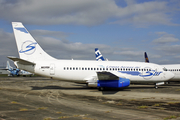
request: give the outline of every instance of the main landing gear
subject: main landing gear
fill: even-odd
[[[153,87],[156,89],[158,89],[158,86],[156,85]]]
[[[102,87],[98,87],[99,92],[100,91],[103,91],[105,89]]]

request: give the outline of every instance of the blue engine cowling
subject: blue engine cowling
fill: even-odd
[[[119,80],[98,80],[97,83],[97,87],[104,87],[113,88],[117,88],[126,87],[130,85],[130,80],[128,79],[123,78],[119,78]]]

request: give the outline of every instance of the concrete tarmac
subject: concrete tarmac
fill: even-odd
[[[124,89],[108,89],[104,91],[99,91],[95,88],[87,88],[86,85],[60,81],[42,77],[0,77],[0,120],[57,120],[61,119],[68,120],[145,120],[165,120],[169,119],[174,120],[180,120],[180,83],[172,83],[168,85],[159,86],[159,89],[154,89],[154,85],[131,85]]]

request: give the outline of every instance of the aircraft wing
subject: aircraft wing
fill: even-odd
[[[8,58],[14,61],[16,61],[21,64],[26,65],[35,65],[35,63],[27,61],[28,60],[24,60],[16,57],[8,56]]]
[[[127,76],[125,74],[115,71],[108,72],[104,71],[100,72],[97,72],[98,80],[119,80],[119,78],[127,78]]]

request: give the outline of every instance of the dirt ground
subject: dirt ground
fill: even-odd
[[[131,85],[124,89],[108,89],[104,91],[99,91],[94,88],[87,88],[86,85],[66,82],[55,80],[50,79],[42,77],[0,77],[0,120],[61,120],[59,119],[68,120],[146,120],[169,120],[167,119],[176,120],[180,120],[180,83],[171,83],[167,85],[159,86],[159,89],[154,89],[154,85]]]

